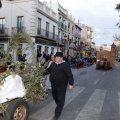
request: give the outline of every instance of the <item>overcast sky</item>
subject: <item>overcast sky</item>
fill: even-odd
[[[57,1],[66,9],[67,9],[69,13],[70,13],[75,17],[76,21],[80,20],[81,23],[93,27],[94,33],[93,31],[93,35],[95,43],[100,44],[111,44],[113,39],[113,35],[118,32],[120,33],[120,29],[119,29],[115,26],[117,22],[118,22],[120,18],[119,16],[120,12],[116,11],[115,8],[117,3],[120,3],[120,0],[45,0],[43,1],[50,2],[57,2]]]

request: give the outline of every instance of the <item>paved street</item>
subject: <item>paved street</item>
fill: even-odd
[[[108,71],[102,70],[96,70],[94,65],[90,67],[86,68],[72,70],[74,75],[75,80],[75,84],[74,89],[72,92],[68,90],[67,92],[66,103],[64,109],[60,118],[60,120],[120,120],[120,63],[116,62],[115,68]],[[53,100],[51,95],[49,95],[49,97],[45,100],[35,105],[31,105],[31,102],[30,105],[30,116],[29,120],[51,120],[51,119],[54,115],[55,104]]]

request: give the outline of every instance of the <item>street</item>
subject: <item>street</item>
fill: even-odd
[[[95,65],[86,68],[76,69],[72,69],[73,74],[75,79],[74,90],[72,91],[67,90],[66,102],[62,113],[59,120],[120,120],[120,63],[116,62],[115,66],[114,68],[107,71],[103,70],[104,69],[98,70],[95,69]],[[53,100],[51,95],[49,95],[48,98],[35,105],[31,103],[30,104],[30,116],[28,120],[51,120],[51,119],[54,115],[55,104]]]

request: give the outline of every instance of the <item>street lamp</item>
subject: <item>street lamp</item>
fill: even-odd
[[[67,47],[67,35],[65,33],[64,38],[65,39],[64,46],[65,48],[64,55]]]

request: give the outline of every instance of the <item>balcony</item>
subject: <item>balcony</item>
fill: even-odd
[[[12,34],[21,33],[25,33],[26,31],[26,27],[12,27]]]
[[[46,29],[38,28],[37,30],[37,34],[48,38],[52,39],[56,41],[58,39],[58,35],[55,34],[49,31],[44,30]]]
[[[65,30],[67,30],[67,27],[64,23],[60,22],[58,24],[59,27]]]
[[[2,28],[4,29],[0,29],[0,35],[8,35],[9,33],[9,28]]]
[[[75,33],[75,37],[80,38],[82,36],[78,33]]]

